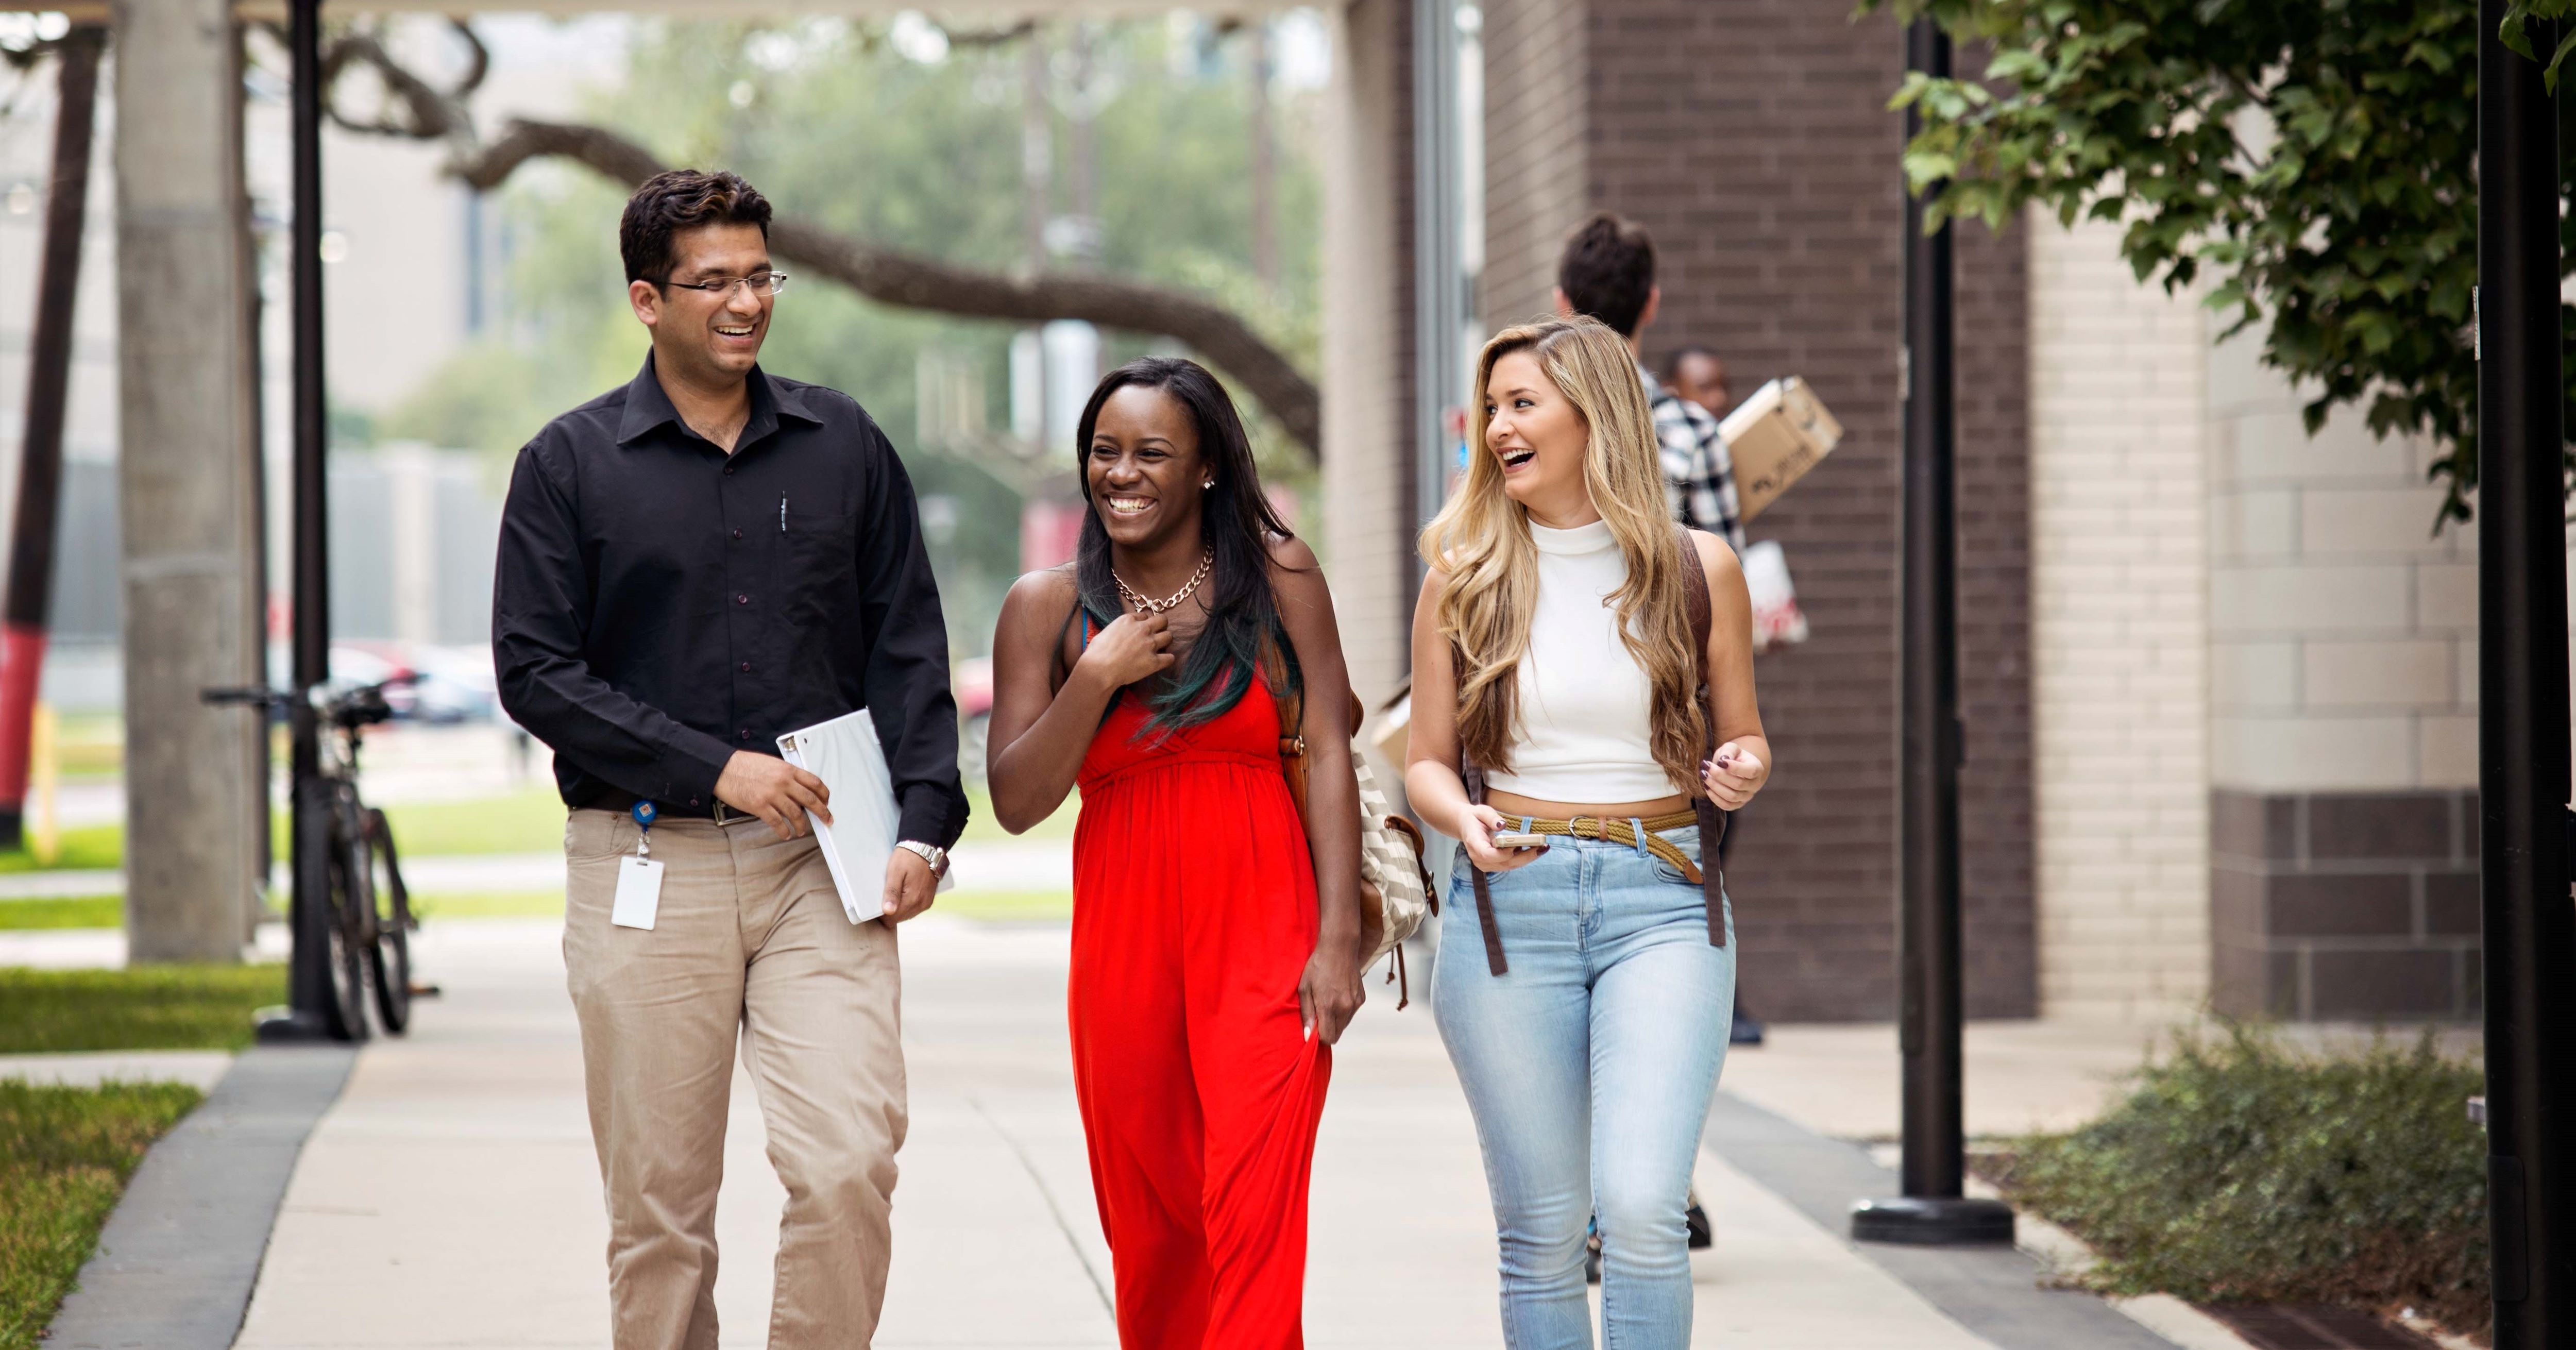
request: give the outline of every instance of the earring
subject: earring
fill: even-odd
[[[1213,487],[1213,480],[1211,479],[1202,482],[1202,490],[1211,490]]]

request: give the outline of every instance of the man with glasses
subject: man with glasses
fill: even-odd
[[[760,1096],[770,1158],[786,1190],[769,1343],[773,1348],[866,1346],[877,1322],[889,1257],[890,1198],[907,1117],[894,924],[925,910],[966,818],[944,624],[907,475],[883,432],[848,395],[766,374],[755,362],[786,276],[770,263],[765,198],[734,174],[673,171],[650,179],[629,199],[619,231],[631,302],[651,349],[634,380],[554,420],[520,452],[503,514],[493,640],[503,707],[552,749],[569,820],[565,966],[582,1033],[588,1103],[611,1223],[608,1257],[616,1350],[712,1350],[716,1346],[714,1218],[737,1039]],[[902,839],[882,878],[882,917],[851,921],[805,817],[831,818],[823,781],[779,759],[776,737],[862,708],[867,709],[891,771]]]

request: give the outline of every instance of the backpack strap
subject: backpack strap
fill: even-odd
[[[1731,813],[1719,809],[1696,780],[1690,793],[1703,847],[1702,888],[1710,946],[1725,947],[1723,856],[1726,834],[1731,825]],[[1675,530],[1694,647],[1694,657],[1699,679],[1694,696],[1705,707],[1709,692],[1710,666],[1707,651],[1713,627],[1713,607],[1707,580],[1690,528],[1677,525]],[[1708,724],[1703,758],[1712,757],[1717,749],[1715,724]]]
[[[1496,977],[1507,973],[1507,964],[1490,894],[1488,874],[1470,861],[1469,869],[1483,943],[1488,960],[1489,972]],[[1487,786],[1484,772],[1467,753],[1462,742],[1459,754],[1458,770],[1468,801],[1473,805],[1482,805],[1486,802]],[[1450,648],[1453,677],[1453,691],[1464,688],[1466,663],[1462,649],[1454,641]]]

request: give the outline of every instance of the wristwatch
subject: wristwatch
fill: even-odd
[[[944,877],[949,865],[949,856],[945,849],[919,841],[903,840],[894,845],[899,849],[911,852],[922,858],[930,867],[935,881]]]

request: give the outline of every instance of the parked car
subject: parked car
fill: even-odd
[[[442,725],[491,720],[498,712],[495,685],[487,655],[478,661],[472,649],[423,647],[400,650],[337,644],[330,650],[328,692],[336,693],[368,684],[396,681],[384,694],[397,720]]]

